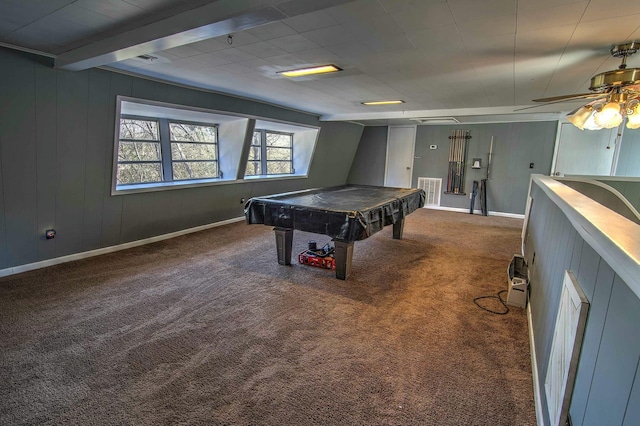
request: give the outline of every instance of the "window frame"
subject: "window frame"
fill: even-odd
[[[254,136],[256,133],[260,133],[260,163],[261,173],[254,175],[247,175],[245,170],[245,177],[249,177],[253,178],[260,177],[289,176],[295,176],[294,159],[294,140],[295,134],[287,132],[271,130],[263,128],[261,129],[256,128],[253,132],[251,147],[259,146],[253,144]],[[275,134],[289,136],[290,140],[290,147],[275,147],[281,149],[289,149],[290,153],[289,160],[270,160],[267,155],[266,134]],[[286,162],[290,164],[291,173],[269,173],[268,162]],[[247,160],[247,164],[249,164],[252,160]]]
[[[220,153],[219,148],[219,124],[204,123],[195,121],[181,120],[167,118],[167,125],[169,153],[168,153],[172,178],[171,182],[180,182],[199,181],[205,179],[223,179],[223,174],[220,168],[220,161],[219,157]],[[171,137],[171,124],[184,124],[205,127],[213,127],[215,130],[215,142],[206,142],[174,141]],[[215,160],[174,160],[172,154],[171,145],[174,143],[186,143],[208,145],[215,145]],[[213,177],[184,179],[175,179],[173,176],[173,163],[186,163],[188,162],[215,162],[216,166],[217,176]]]
[[[110,185],[112,196],[233,184],[245,182],[307,179],[318,141],[321,127],[317,125],[301,123],[258,116],[251,114],[217,110],[199,106],[181,104],[138,98],[122,95],[116,95],[114,119],[112,125],[111,163],[112,169]],[[171,145],[168,133],[170,126],[166,126],[166,135],[161,135],[161,157],[170,160],[161,166],[164,176],[162,181],[146,183],[117,184],[118,164],[118,151],[120,147],[120,120],[124,118],[158,121],[163,118],[173,122],[183,122],[207,126],[217,125],[217,155],[219,178],[196,179],[190,180],[169,180],[166,171],[170,172],[173,179],[171,157],[162,153],[170,153]],[[246,175],[246,169],[251,135],[256,127],[260,129],[274,129],[268,132],[283,133],[291,136],[291,174],[274,174]],[[165,126],[160,125],[160,132],[164,131]]]
[[[117,123],[117,145],[115,155],[116,161],[115,168],[116,175],[115,177],[117,186],[143,185],[160,184],[165,182],[165,173],[162,152],[163,152],[161,130],[161,124],[159,119],[151,117],[145,117],[130,115],[121,115]],[[120,164],[160,164],[160,181],[128,183],[117,184],[118,168]],[[132,142],[155,143],[159,144],[160,154],[160,160],[154,161],[120,161],[119,156],[120,146],[120,142]],[[145,139],[129,139],[120,137],[121,119],[141,121],[155,122],[157,126],[157,140]]]

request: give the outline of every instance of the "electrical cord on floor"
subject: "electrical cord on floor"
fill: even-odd
[[[501,290],[495,295],[483,296],[474,298],[473,301],[477,306],[486,311],[499,315],[504,315],[509,312],[509,308],[506,304],[505,300],[500,296],[502,292],[507,292],[507,290]],[[479,304],[477,300],[484,299],[492,299],[494,298],[498,299],[500,303],[505,307],[505,311],[495,311],[484,307]]]

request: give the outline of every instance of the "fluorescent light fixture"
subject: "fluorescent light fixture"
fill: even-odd
[[[362,102],[363,105],[367,106],[388,105],[400,104],[405,103],[403,100],[385,100],[383,101],[378,101]]]
[[[313,67],[283,71],[277,73],[288,77],[296,77],[317,74],[327,73],[339,71],[343,69],[331,64],[327,64],[329,65],[324,65]]]

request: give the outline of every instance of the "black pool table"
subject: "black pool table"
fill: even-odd
[[[290,265],[293,233],[293,229],[330,236],[335,244],[336,278],[345,280],[350,274],[354,241],[362,240],[369,237],[386,226],[393,225],[393,239],[402,239],[404,219],[408,214],[424,206],[425,196],[424,190],[356,185],[345,185],[334,187],[306,190],[252,198],[246,203],[244,212],[248,224],[263,224],[275,227],[278,262],[284,265]]]

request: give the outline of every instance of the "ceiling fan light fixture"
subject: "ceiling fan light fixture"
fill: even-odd
[[[584,131],[585,126],[589,121],[593,122],[593,116],[594,110],[591,105],[585,105],[577,110],[572,114],[568,115],[567,118],[571,123],[580,129]]]
[[[595,123],[599,125],[602,128],[610,129],[618,126],[622,123],[623,117],[620,110],[620,103],[612,101],[606,104],[602,109],[602,110],[595,113],[594,116]]]
[[[627,115],[627,120],[626,127],[630,129],[639,129],[640,127],[640,108],[637,103],[634,108],[634,112],[631,114]]]

